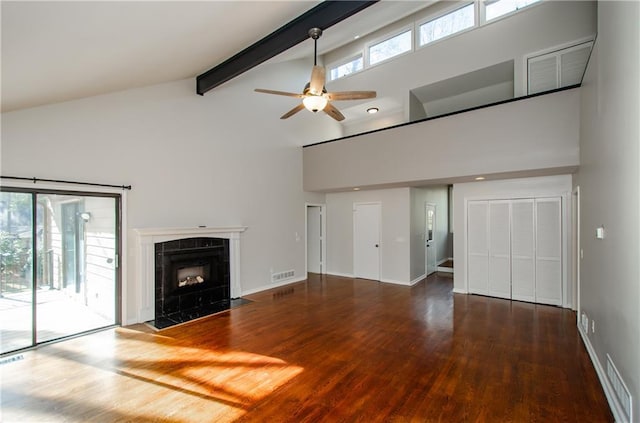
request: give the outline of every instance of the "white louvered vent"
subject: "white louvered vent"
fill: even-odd
[[[272,282],[277,282],[292,278],[293,278],[295,274],[295,270],[289,270],[287,271],[280,272],[276,273],[273,273],[271,277]]]
[[[623,412],[625,413],[626,421],[631,422],[633,421],[632,403],[632,398],[627,387],[608,353],[607,355],[606,370],[608,378],[614,391],[617,400]]]
[[[527,68],[528,94],[534,94],[581,83],[582,79],[590,54],[593,44],[592,40],[588,42],[540,55],[532,56],[527,59]]]
[[[587,46],[582,46],[578,49],[566,52],[560,55],[560,85],[561,87],[573,85],[581,83],[591,50],[591,43]]]
[[[528,72],[529,78],[529,94],[547,91],[558,88],[558,78],[557,59],[555,56],[549,57],[543,56],[529,59],[529,68]]]

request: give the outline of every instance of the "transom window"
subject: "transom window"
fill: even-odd
[[[489,21],[525,7],[529,5],[541,1],[539,0],[484,0],[485,10],[485,20]]]
[[[458,34],[475,27],[481,27],[491,21],[502,17],[511,15],[533,4],[540,3],[544,0],[467,0],[462,2],[462,6],[453,5],[450,9],[434,13],[410,24],[387,37],[377,39],[364,45],[362,53],[340,59],[328,67],[328,80],[332,81],[350,75],[414,50],[414,41],[419,48],[439,40]]]
[[[475,5],[472,3],[453,11],[435,19],[429,21],[419,26],[419,45],[422,46],[435,41],[472,27],[475,25]]]
[[[371,45],[368,50],[369,54],[369,59],[368,61],[370,65],[374,65],[396,56],[412,50],[412,30],[410,29],[378,43]]]
[[[329,68],[329,80],[335,80],[351,74],[363,70],[364,62],[362,54],[361,54],[356,57],[348,60],[348,61],[337,64]]]

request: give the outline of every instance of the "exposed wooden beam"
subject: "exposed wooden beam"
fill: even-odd
[[[312,28],[326,29],[376,3],[378,0],[372,1],[325,1],[289,22],[269,35],[250,46],[213,68],[197,77],[197,94],[202,95],[208,91],[241,74],[309,38],[308,31]]]

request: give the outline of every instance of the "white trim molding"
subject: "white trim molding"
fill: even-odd
[[[229,239],[230,269],[230,292],[231,298],[237,298],[241,296],[240,260],[240,234],[248,228],[240,225],[234,227],[208,227],[174,228],[142,228],[134,229],[136,236],[136,271],[135,276],[137,281],[136,302],[137,317],[135,322],[127,322],[127,324],[134,323],[140,323],[154,319],[155,311],[155,244],[179,239],[197,237],[205,237]]]
[[[338,272],[328,271],[327,274],[328,275],[340,277],[349,278],[354,278],[356,277],[352,274],[342,273]]]
[[[299,277],[297,278],[293,278],[282,281],[274,284],[266,285],[256,288],[245,291],[242,294],[243,296],[257,293],[285,286],[307,281],[307,277]]]
[[[577,324],[578,331],[584,344],[600,382],[613,415],[616,422],[629,422],[622,408],[616,399],[616,395],[614,389],[608,379],[605,371],[592,345],[588,336],[584,331],[580,324]]]
[[[423,280],[427,277],[426,273],[425,273],[411,281],[411,282],[408,284],[412,286]]]

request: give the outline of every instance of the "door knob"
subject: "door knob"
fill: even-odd
[[[375,244],[375,247],[377,248],[380,246],[377,244]]]

